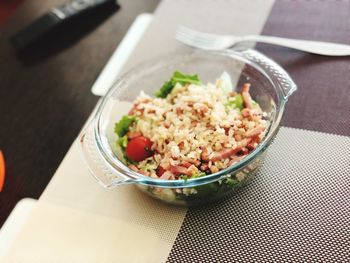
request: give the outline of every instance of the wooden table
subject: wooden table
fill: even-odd
[[[24,197],[38,198],[50,180],[55,171],[92,110],[98,99],[90,93],[90,89],[101,70],[137,15],[144,12],[152,12],[160,0],[119,1],[121,8],[113,13],[102,16],[98,15],[88,21],[76,25],[71,32],[61,32],[51,41],[24,56],[17,56],[8,41],[10,36],[39,16],[55,6],[65,2],[65,0],[44,1],[34,0],[26,0],[4,26],[0,30],[0,114],[1,118],[0,133],[0,148],[4,153],[6,161],[6,180],[3,190],[0,194],[0,226],[2,225],[17,202]]]

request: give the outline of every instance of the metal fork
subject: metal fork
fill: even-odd
[[[221,50],[230,48],[239,43],[246,42],[258,42],[282,46],[320,55],[331,56],[350,56],[350,45],[325,42],[302,40],[268,36],[256,35],[237,36],[229,35],[219,35],[200,32],[180,25],[176,33],[176,39],[181,42],[190,46],[207,50]]]

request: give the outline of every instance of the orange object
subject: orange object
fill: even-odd
[[[0,151],[0,191],[1,193],[4,184],[5,178],[5,162],[3,154],[1,150]]]

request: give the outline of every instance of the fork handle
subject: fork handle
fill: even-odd
[[[350,45],[340,44],[325,42],[314,41],[302,40],[293,39],[258,35],[250,35],[246,36],[242,36],[238,42],[256,42],[265,43],[282,46],[299,50],[304,51],[315,54],[329,56],[345,56],[350,55]]]

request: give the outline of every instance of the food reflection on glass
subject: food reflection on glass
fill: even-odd
[[[115,132],[118,136],[117,145],[122,154],[124,163],[131,169],[141,174],[155,179],[172,180],[186,180],[205,176],[227,168],[243,159],[256,148],[264,136],[269,122],[265,119],[266,115],[262,110],[257,102],[253,100],[249,92],[250,84],[246,83],[235,91],[232,84],[230,76],[225,72],[216,80],[215,84],[210,83],[204,84],[197,75],[187,75],[176,71],[170,80],[164,83],[160,90],[155,93],[155,98],[141,91],[138,97],[133,103],[128,115],[123,116],[115,125]],[[196,193],[196,189],[191,189],[192,193]]]

